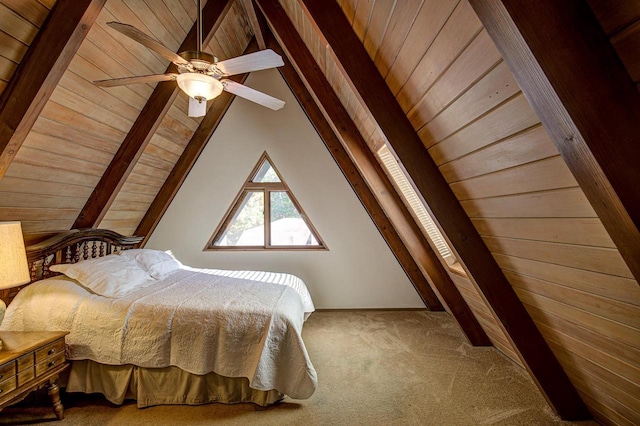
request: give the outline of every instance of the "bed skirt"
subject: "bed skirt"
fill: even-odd
[[[66,385],[66,392],[101,393],[111,402],[118,405],[123,403],[125,399],[135,399],[139,408],[157,405],[173,404],[196,405],[216,402],[221,403],[243,403],[250,402],[262,406],[271,405],[283,399],[284,395],[275,390],[263,391],[251,389],[247,378],[231,378],[212,373],[201,375],[191,374],[173,366],[164,368],[144,368],[131,365],[111,366],[88,360],[72,361]]]

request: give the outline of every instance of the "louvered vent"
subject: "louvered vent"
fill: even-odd
[[[432,241],[440,254],[445,260],[450,265],[457,262],[449,247],[414,190],[409,181],[386,145],[385,145],[378,151],[378,155],[386,168],[389,175],[402,195],[407,207],[412,211],[424,230]]]

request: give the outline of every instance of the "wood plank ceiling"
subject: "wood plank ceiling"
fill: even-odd
[[[593,415],[605,424],[640,424],[640,287],[609,233],[532,107],[478,16],[467,0],[338,0],[344,16],[486,247]],[[71,228],[142,110],[156,85],[140,85],[103,89],[91,85],[93,80],[164,72],[169,62],[107,27],[106,22],[115,20],[132,24],[176,52],[193,25],[196,14],[196,0],[107,0],[0,181],[0,220],[21,220],[26,236]],[[202,121],[186,117],[187,99],[181,92],[173,102],[98,225],[130,235],[137,230],[151,231],[163,209],[159,197],[165,181],[180,185],[174,167],[184,176],[198,151],[180,159]],[[300,0],[279,1],[374,157],[389,142],[339,60]],[[55,0],[0,0],[0,97],[55,6]],[[634,85],[640,92],[640,3],[635,0],[590,0],[586,1]],[[519,364],[523,363],[510,329],[499,317],[474,276],[443,264],[447,274],[496,348]],[[233,0],[205,50],[222,59],[242,55],[254,35],[245,11],[251,2]],[[372,185],[372,191],[400,234],[400,224]],[[230,97],[214,100],[212,109],[223,113]],[[418,249],[402,238],[420,266]],[[163,188],[168,200],[176,189]],[[210,119],[207,129],[214,128],[216,120]],[[145,216],[149,209],[156,217]]]

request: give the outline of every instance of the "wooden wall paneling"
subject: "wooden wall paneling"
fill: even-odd
[[[363,44],[371,59],[375,58],[379,47],[387,29],[391,15],[397,3],[396,1],[376,1],[374,4],[366,31],[364,37]]]
[[[89,197],[92,188],[88,186],[72,184],[61,184],[57,182],[32,179],[11,176],[7,173],[0,182],[0,190],[6,194],[10,194],[12,201],[14,196],[18,196],[16,203],[19,203],[19,196],[24,196],[33,195],[37,196],[42,195],[48,195],[53,192],[61,190],[65,195],[65,197],[70,197],[80,199]],[[4,199],[5,206],[13,202],[6,199]]]
[[[498,266],[426,150],[424,146],[368,56],[362,45],[334,5],[312,0],[301,0],[306,12],[324,34],[350,81],[389,141],[391,147],[412,180],[418,192],[466,269],[473,278],[512,341],[536,383],[554,409],[564,418],[589,418],[587,409]]]
[[[477,218],[471,221],[482,236],[488,235],[498,237],[544,241],[569,244],[604,247],[615,249],[615,245],[598,218]]]
[[[408,117],[414,127],[421,130],[419,135],[426,140],[425,132],[437,134],[431,135],[431,139],[438,140],[458,129],[454,124],[466,119],[465,124],[471,121],[517,92],[518,88],[515,82],[511,83],[508,70],[503,71],[502,81],[497,82],[488,78],[481,84],[475,83],[492,69],[500,65],[501,59],[499,54],[486,32],[482,30],[433,85],[423,97],[419,104],[412,108],[409,112]],[[451,111],[447,110],[445,114],[439,114],[472,86],[473,90],[458,103]],[[447,126],[452,131],[448,133],[443,132],[439,127],[448,121],[454,121]],[[484,99],[474,100],[463,106],[470,98],[485,95]],[[487,95],[485,85],[496,86],[488,89],[495,89]],[[489,76],[494,78],[494,73]]]
[[[401,47],[403,45],[416,16],[418,11],[425,0],[406,0],[396,3],[388,23],[386,31],[383,38],[380,43],[374,61],[380,73],[383,77],[387,75],[398,54]]]
[[[254,6],[252,0],[242,0],[242,5],[246,13],[257,42],[260,49],[265,49],[266,47],[264,36],[260,27]]]
[[[129,124],[133,123],[129,117],[135,116],[139,113],[138,109],[131,106],[107,90],[97,91],[95,86],[91,82],[70,70],[66,71],[58,84],[67,90],[72,92],[79,96],[83,97],[89,101],[102,108],[108,110],[112,113],[125,119]]]
[[[55,170],[61,170],[73,172],[79,171],[79,174],[96,177],[101,175],[105,166],[95,163],[89,163],[84,160],[75,158],[71,158],[64,155],[48,151],[44,151],[26,146],[23,146],[24,153],[21,156],[20,161],[24,164],[29,164],[41,168],[53,170],[51,173],[55,173]]]
[[[160,82],[156,87],[106,171],[74,223],[74,228],[90,228],[102,220],[133,167],[165,115],[169,109],[179,90],[174,82]],[[228,2],[210,2],[203,8],[203,36],[207,41],[213,36],[213,32],[228,9]],[[195,24],[180,47],[180,51],[192,49],[196,44],[196,29]],[[172,64],[166,71],[172,70],[176,66]]]
[[[124,133],[112,127],[93,120],[64,106],[50,100],[43,109],[39,118],[37,121],[47,119],[52,122],[56,122],[71,129],[91,135],[92,139],[97,133],[96,144],[100,146],[100,141],[105,140],[109,143],[117,143],[119,145]]]
[[[78,145],[69,140],[42,134],[32,131],[26,141],[24,146],[45,152],[50,151],[50,146],[55,145],[56,149],[54,154],[75,159],[82,160],[88,163],[86,168],[90,170],[97,165],[102,166],[95,170],[104,169],[111,159],[112,155],[109,153],[93,149],[82,145]]]
[[[640,291],[635,280],[627,278],[614,276],[593,271],[572,268],[565,266],[512,256],[493,253],[494,257],[503,270],[537,278],[594,294],[629,303],[636,303],[640,298]],[[611,344],[611,350],[616,349]]]
[[[405,40],[400,47],[396,57],[386,76],[386,81],[391,91],[395,94],[402,88],[409,77],[455,8],[460,0],[425,0],[421,6]],[[354,31],[357,32],[354,26]]]
[[[0,77],[3,81],[8,82],[13,75],[17,67],[17,64],[10,60],[0,56]]]
[[[7,6],[1,3],[0,4],[0,14],[3,18],[0,22],[0,30],[23,43],[26,45],[31,45],[39,31],[38,27],[22,17]]]
[[[600,334],[608,336],[615,341],[617,341],[616,345],[624,344],[636,348],[640,347],[640,330],[611,320],[581,309],[573,307],[564,303],[525,290],[515,289],[522,302],[528,307],[533,307],[542,311],[546,314],[550,314],[555,315],[565,320],[581,324],[586,328]]]
[[[39,28],[43,25],[49,13],[49,8],[35,0],[3,0],[1,3],[10,8],[17,14]]]
[[[467,0],[462,0],[457,6],[446,23],[416,67],[404,86],[396,95],[397,100],[402,109],[407,112],[420,103],[424,95],[456,58],[476,36],[482,27]]]
[[[600,361],[601,364],[610,367],[620,373],[625,371],[624,375],[630,378],[637,377],[640,366],[637,362],[640,358],[640,349],[629,345],[621,345],[611,337],[583,327],[575,323],[571,318],[567,319],[528,305],[527,308],[536,322],[540,327],[545,329],[545,335],[561,344],[565,340],[569,342],[565,346],[573,352],[585,354],[595,352],[591,356],[594,360],[605,359],[607,361]]]
[[[16,193],[14,192],[4,192],[0,191],[0,207],[18,207],[52,209],[80,209],[84,203],[84,199],[80,197],[62,197],[43,194]]]
[[[531,108],[523,95],[519,94],[479,118],[462,129],[441,141],[433,141],[424,132],[420,134],[421,139],[438,166],[496,142],[509,137],[518,132],[527,129],[539,123],[537,115]]]
[[[356,34],[361,41],[363,40],[370,20],[375,0],[358,0],[355,10],[353,20],[351,24]]]
[[[575,187],[577,183],[561,157],[556,156],[511,168],[505,169],[465,180],[453,183],[449,186],[460,200],[494,197],[498,196]]]
[[[461,204],[470,218],[491,217],[520,217],[524,218],[533,217],[578,217],[582,218],[589,217],[597,217],[592,207],[581,190],[576,187],[535,193],[521,194],[489,198],[461,201]]]
[[[107,79],[113,76],[106,73],[84,57],[82,45],[77,54],[69,65],[65,74],[75,74],[88,82],[99,79]],[[147,99],[131,89],[131,87],[123,86],[109,87],[109,95],[115,97],[121,102],[138,111],[142,109]],[[92,43],[84,43],[83,46],[89,45],[95,47]],[[106,89],[101,92],[106,93]],[[142,85],[147,89],[149,87]]]
[[[170,1],[164,0],[165,4],[171,12],[174,18],[179,24],[181,27],[185,35],[189,31],[194,21],[194,16],[191,16],[185,9],[180,2]]]
[[[507,168],[551,157],[558,154],[557,149],[542,126],[538,125],[515,134],[503,140],[499,143],[487,146],[476,151],[471,155],[464,156],[444,164],[438,167],[447,181],[451,183]]]
[[[509,69],[500,58],[487,33],[483,31],[429,91],[418,108],[414,108],[409,112],[408,117],[423,139],[441,140],[518,93],[519,89]]]
[[[4,175],[43,107],[101,9],[105,0],[84,0],[80,1],[60,0],[52,11],[45,26],[38,33],[38,37],[33,42],[8,85],[0,96],[0,178]]]
[[[572,1],[568,4],[545,0],[532,4],[508,0],[471,0],[472,5],[489,32],[560,152],[616,244],[636,279],[640,280],[640,202],[635,185],[640,179],[640,152],[635,143],[640,132],[640,94],[586,2]],[[537,29],[542,25],[554,29],[543,34]],[[584,69],[589,72],[573,72]]]
[[[17,64],[22,60],[28,49],[28,45],[21,42],[15,38],[4,32],[0,30],[0,56],[4,57]]]
[[[628,381],[597,364],[590,361],[580,354],[569,351],[551,340],[551,344],[555,351],[567,366],[568,372],[580,380],[584,383],[583,387],[584,391],[591,391],[607,395],[611,398],[609,403],[612,408],[617,408],[626,417],[636,421],[640,420],[640,417],[634,408],[640,405],[640,399],[636,396],[640,395],[640,386],[636,383]]]
[[[566,304],[592,313],[632,327],[640,329],[640,306],[636,304],[622,302],[600,296],[596,296],[586,292],[554,284],[538,279],[509,272],[504,272],[514,287],[556,300],[560,301]]]
[[[396,192],[350,118],[339,103],[324,74],[315,66],[315,62],[301,40],[299,35],[278,3],[273,1],[259,1],[258,4],[283,48],[297,69],[296,73],[285,67],[287,72],[285,76],[296,93],[301,104],[307,108],[307,114],[311,117],[318,117],[313,121],[329,149],[381,232],[387,238],[392,238],[393,223],[385,222],[389,219],[374,195],[370,193],[369,184],[354,162],[355,158],[360,158],[360,168],[365,162],[371,172],[369,177],[387,183],[377,187],[375,193],[395,200],[396,209],[404,207]],[[406,234],[421,238],[423,242],[422,258],[418,263],[436,289],[465,334],[472,343],[478,345],[490,344],[487,337],[437,257],[417,228],[415,221],[405,213],[406,223],[411,231]],[[418,292],[426,299],[428,288],[417,287]],[[407,249],[401,240],[397,250]],[[343,142],[349,147],[342,147]],[[321,105],[324,111],[318,110]],[[311,87],[310,92],[305,85]],[[299,81],[303,76],[305,81]],[[392,240],[387,239],[388,245]],[[398,253],[392,248],[397,257]],[[413,253],[421,253],[417,250]]]
[[[16,177],[16,178],[56,183],[62,188],[66,184],[86,186],[93,188],[98,181],[99,177],[78,172],[77,170],[71,171],[53,168],[48,169],[39,167],[34,167],[27,163],[22,163],[19,159],[13,163],[11,168],[5,177]]]
[[[585,269],[612,275],[629,278],[634,278],[621,256],[618,250],[605,248],[554,243],[544,241],[522,240],[498,237],[487,236],[483,238],[492,253],[506,254],[544,262],[564,265],[580,269]]]
[[[98,106],[90,100],[74,92],[68,90],[60,84],[50,96],[51,101],[67,107],[77,113],[85,116],[93,121],[101,123],[114,128],[122,133],[123,135],[127,133],[131,127],[132,121],[119,115],[114,113],[107,109]]]

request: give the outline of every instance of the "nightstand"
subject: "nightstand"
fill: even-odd
[[[23,399],[31,392],[46,386],[53,405],[53,410],[59,420],[64,418],[63,407],[59,395],[59,387],[55,382],[59,374],[69,366],[65,358],[65,337],[69,332],[8,332],[4,331],[0,333],[0,338],[3,342],[0,351],[0,410]]]

